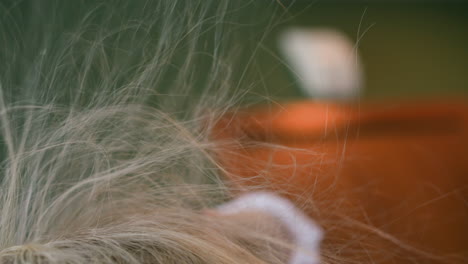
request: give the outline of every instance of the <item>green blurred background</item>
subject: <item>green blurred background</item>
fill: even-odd
[[[278,49],[278,34],[286,28],[297,26],[315,28],[330,28],[339,30],[355,42],[360,37],[358,48],[364,67],[365,86],[361,98],[367,99],[400,98],[417,98],[462,97],[466,99],[468,94],[468,1],[438,1],[434,2],[422,1],[369,1],[363,2],[322,0],[320,1],[281,1],[286,8],[281,11],[283,20],[267,34],[262,51],[258,54],[260,70],[262,77],[261,84],[253,89],[262,94],[266,93],[276,99],[295,99],[303,97],[294,77],[276,56],[281,53]],[[361,35],[357,36],[360,29]]]
[[[236,58],[240,63],[233,68],[234,89],[244,90],[249,94],[280,101],[304,98],[295,77],[284,63],[284,59],[278,47],[279,35],[285,30],[292,27],[312,28],[331,28],[346,34],[355,44],[359,38],[358,47],[364,69],[364,87],[361,99],[380,99],[434,97],[457,97],[468,98],[468,1],[437,1],[411,0],[405,1],[371,0],[365,1],[341,0],[230,0],[230,4],[237,7],[226,15],[225,27],[230,36],[226,50],[239,51]],[[49,6],[40,1],[0,0],[4,11],[14,19],[12,25],[37,21],[44,24],[54,11],[49,11]],[[57,26],[58,30],[65,31],[70,21],[78,21],[97,6],[117,5],[111,1],[81,0],[77,1],[58,2],[62,4],[58,12],[65,13],[65,19],[58,19],[63,28]],[[203,61],[194,63],[200,83],[192,84],[202,90],[204,73],[209,70],[211,57],[207,56]],[[181,52],[174,56],[173,63],[177,65],[185,61],[185,53]],[[146,0],[127,2],[129,6],[141,6]],[[209,40],[213,29],[206,36],[200,37],[200,41]],[[202,52],[212,52],[214,47],[203,47]],[[168,79],[171,83],[176,75],[168,73]],[[181,0],[181,4],[188,4],[192,0]],[[218,12],[213,6],[213,17]],[[46,13],[46,18],[37,17]],[[10,10],[17,7],[17,13]],[[36,32],[26,32],[26,36]],[[44,11],[39,14],[35,9]],[[120,18],[116,15],[117,24]]]

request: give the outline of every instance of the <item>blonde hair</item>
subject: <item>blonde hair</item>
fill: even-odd
[[[198,211],[224,201],[228,197],[227,189],[219,176],[221,169],[209,153],[223,142],[214,142],[208,137],[211,126],[228,106],[237,104],[232,97],[230,56],[221,48],[229,39],[224,29],[230,18],[230,13],[239,8],[226,1],[117,1],[111,5],[105,1],[78,2],[43,1],[17,2],[2,7],[2,35],[7,37],[2,47],[0,58],[3,64],[0,74],[0,111],[2,168],[0,202],[0,263],[284,263],[285,255],[273,238],[227,221],[218,221]]]
[[[262,82],[262,76],[249,75],[263,36],[251,35],[247,38],[235,38],[248,27],[265,27],[268,31],[277,20],[270,10],[264,11],[267,19],[256,13],[251,22],[239,23],[239,14],[255,5],[255,1],[201,0],[119,1],[90,1],[24,0],[0,6],[0,62],[0,158],[0,263],[74,263],[285,263],[292,245],[262,231],[227,219],[222,220],[199,212],[228,200],[232,187],[222,179],[225,172],[213,155],[237,143],[227,140],[215,140],[210,136],[214,125],[226,113],[249,99],[243,96],[248,88]],[[324,263],[358,263],[374,261],[360,245],[370,245],[373,250],[375,238],[384,238],[386,248],[376,244],[375,251],[392,247],[397,257],[400,251],[418,251],[376,228],[335,213],[340,205],[326,199],[328,190],[321,190],[329,212],[323,212],[326,226],[339,231],[346,236],[326,240],[321,252]],[[299,197],[300,204],[318,214],[310,197]],[[425,252],[415,252],[427,259],[444,260]],[[390,253],[375,262],[386,261],[394,256]],[[273,0],[271,6],[282,7]]]

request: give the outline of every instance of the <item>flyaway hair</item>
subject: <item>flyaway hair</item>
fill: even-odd
[[[400,259],[412,264],[422,259],[439,263],[465,263],[466,251],[441,255],[396,238],[372,223],[364,209],[371,194],[404,209],[407,201],[399,197],[386,197],[374,189],[372,184],[385,182],[378,175],[390,175],[377,160],[371,170],[360,162],[372,160],[369,152],[344,157],[347,149],[363,150],[360,144],[348,144],[354,135],[364,135],[373,140],[383,132],[392,132],[376,116],[390,119],[390,129],[399,124],[418,138],[411,118],[399,123],[383,113],[376,115],[373,110],[334,108],[328,104],[301,104],[283,107],[267,101],[268,97],[249,92],[264,89],[267,70],[255,63],[261,54],[275,59],[278,66],[283,62],[263,44],[270,31],[287,18],[288,8],[282,1],[172,0],[83,0],[71,1],[49,0],[13,0],[0,2],[0,264],[50,264],[123,263],[133,264],[230,263],[290,263],[290,255],[301,261],[311,256],[323,263],[394,263]],[[421,168],[445,175],[446,168],[436,171],[425,165],[430,153],[415,147],[420,167],[408,165],[405,133],[397,144],[387,141],[390,133],[382,133],[385,145],[376,152],[386,161],[395,158],[417,175]],[[402,217],[396,213],[395,221],[387,219],[387,208],[376,205],[376,214],[382,228],[423,209],[448,195],[466,209],[465,185],[446,194],[433,183],[420,186],[443,194],[434,200],[412,201],[417,207]],[[236,197],[239,193],[271,190],[276,178],[277,197],[267,194],[258,202]],[[303,133],[300,121],[310,121],[309,109],[316,114],[314,122],[324,122],[329,133],[325,136],[321,126],[311,126],[317,134]],[[345,179],[340,176],[346,164],[355,164],[357,176]],[[294,228],[294,217],[307,220],[306,215],[317,221],[317,226],[305,224]],[[453,152],[441,142],[428,137],[417,142],[438,144],[451,155],[465,152]],[[289,198],[294,207],[288,217],[275,217],[290,203],[282,198]],[[266,106],[258,111],[250,106],[260,101]],[[248,204],[249,213],[238,209],[238,204]],[[464,120],[452,123],[466,129],[466,114]],[[315,234],[314,239],[304,237],[300,230]],[[447,142],[454,142],[448,125]],[[420,214],[430,223],[432,215]],[[461,159],[450,159],[462,167]],[[289,229],[281,225],[281,221],[289,223]],[[454,210],[456,214],[464,214],[463,210]],[[395,146],[396,152],[385,152]]]
[[[200,209],[215,205],[227,198],[226,188],[219,178],[221,169],[209,154],[215,144],[207,138],[213,122],[241,97],[232,95],[241,84],[243,77],[232,83],[231,57],[240,53],[228,54],[223,47],[231,40],[225,25],[235,24],[232,14],[249,7],[253,3],[233,3],[226,1],[46,1],[14,1],[1,4],[0,95],[1,166],[0,209],[0,263],[283,263],[285,256],[272,249],[278,246],[263,235],[242,231],[232,223],[216,223],[209,217],[199,213]]]

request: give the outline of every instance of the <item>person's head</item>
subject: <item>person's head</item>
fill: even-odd
[[[1,34],[5,37],[0,53],[0,59],[5,66],[0,69],[1,184],[0,189],[0,263],[43,263],[286,263],[295,246],[285,225],[275,217],[260,211],[241,212],[230,215],[206,213],[229,199],[230,191],[222,179],[223,170],[213,157],[213,151],[229,142],[213,142],[210,138],[211,127],[227,108],[237,104],[241,97],[230,97],[239,83],[231,82],[231,57],[225,47],[231,38],[229,33],[239,10],[249,8],[242,4],[225,1],[125,1],[110,3],[105,1],[77,2],[43,1],[18,1],[1,7]]]

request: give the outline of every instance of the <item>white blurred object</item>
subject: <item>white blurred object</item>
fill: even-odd
[[[291,69],[297,76],[300,81],[301,88],[310,96],[320,98],[345,99],[351,99],[358,96],[362,88],[363,76],[361,63],[355,47],[354,43],[343,34],[333,30],[321,29],[322,30],[300,29],[289,29],[281,35],[280,42],[281,48],[290,64]]]

